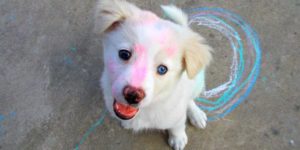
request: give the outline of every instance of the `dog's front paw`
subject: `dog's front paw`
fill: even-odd
[[[170,135],[170,136],[168,141],[170,146],[175,150],[183,150],[185,146],[187,143],[188,139],[186,134],[185,132],[179,135]]]
[[[196,107],[190,107],[188,113],[188,117],[192,125],[194,125],[196,127],[201,128],[205,128],[206,126],[207,118],[206,113],[201,110],[200,108]]]

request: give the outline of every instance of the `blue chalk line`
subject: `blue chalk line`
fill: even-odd
[[[102,125],[105,117],[107,113],[107,110],[104,110],[104,111],[101,115],[99,119],[88,129],[81,139],[79,143],[79,144],[77,144],[74,150],[79,150],[80,145],[82,145],[84,142],[88,137],[97,127]]]
[[[209,121],[217,120],[224,117],[234,110],[238,105],[246,99],[251,92],[256,82],[260,72],[261,60],[261,51],[259,39],[256,32],[239,16],[231,12],[221,8],[196,8],[187,10],[190,13],[200,13],[195,15],[191,16],[191,20],[197,17],[203,17],[207,20],[209,20],[214,24],[201,24],[213,29],[217,30],[226,36],[229,40],[232,48],[234,52],[238,51],[239,58],[238,70],[233,80],[228,89],[224,92],[222,96],[217,99],[216,101],[212,101],[205,98],[196,98],[197,101],[202,103],[211,105],[212,106],[203,105],[199,105],[200,108],[205,110],[209,112],[212,112],[222,108],[232,100],[238,94],[242,94],[232,105],[223,112],[218,114],[215,114],[209,117]],[[256,55],[254,63],[250,73],[243,82],[242,79],[244,72],[244,60],[243,56],[244,50],[242,41],[237,31],[225,21],[219,17],[221,15],[226,19],[234,23],[238,26],[243,30],[245,34],[247,39],[253,47],[255,51]],[[229,32],[229,31],[233,32],[233,37],[229,37],[230,35],[225,33]],[[243,94],[241,91],[243,88],[245,91]],[[236,39],[236,42],[235,42],[231,39]],[[215,13],[220,14],[216,16]],[[234,44],[237,43],[237,46]]]

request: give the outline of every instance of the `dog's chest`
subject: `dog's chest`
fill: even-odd
[[[168,129],[174,127],[174,125],[181,120],[186,118],[186,104],[183,103],[179,105],[171,105],[163,107],[157,107],[150,109],[145,110],[139,114],[134,119],[127,121],[122,121],[122,125],[123,127],[128,129],[132,129],[135,131],[143,130],[144,129],[163,129],[161,130]]]

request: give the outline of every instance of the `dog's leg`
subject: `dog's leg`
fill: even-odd
[[[188,140],[185,130],[185,122],[186,118],[184,118],[179,125],[168,130],[169,136],[169,137],[168,141],[170,146],[175,150],[183,150],[185,146],[186,145]]]
[[[195,104],[194,100],[190,102],[188,106],[188,110],[187,114],[190,121],[192,125],[194,125],[196,127],[201,128],[205,128],[206,126],[207,117],[205,112],[204,112]]]

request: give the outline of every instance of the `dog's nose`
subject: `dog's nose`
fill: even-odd
[[[144,90],[139,88],[134,87],[127,85],[129,86],[127,86],[123,89],[123,93],[124,97],[130,105],[131,104],[138,104],[145,96]]]

